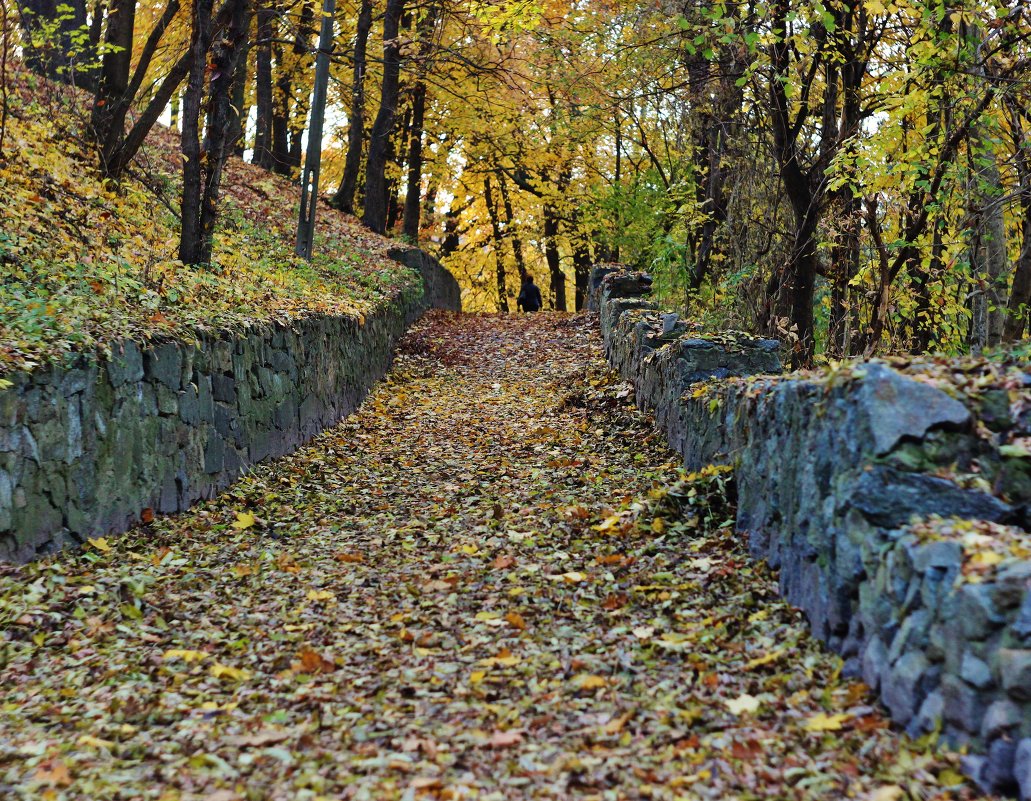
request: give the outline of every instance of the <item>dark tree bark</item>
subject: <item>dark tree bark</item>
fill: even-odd
[[[412,91],[412,119],[409,134],[409,144],[407,160],[408,170],[403,221],[403,232],[413,243],[418,241],[420,226],[422,173],[423,165],[423,142],[426,96],[427,91],[425,78],[434,45],[434,33],[441,6],[435,3],[427,12],[418,25],[419,39],[419,61],[416,81]]]
[[[249,114],[249,108],[246,104],[248,75],[248,60],[250,48],[249,40],[241,50],[233,83],[232,92],[232,108],[233,120],[230,132],[230,138],[233,142],[232,154],[242,158],[246,147],[245,135],[246,124]],[[253,14],[249,8],[247,26],[249,31]]]
[[[498,169],[496,173],[500,189],[505,216],[505,228],[507,235],[511,237],[514,257],[519,274],[523,275],[527,272],[523,251],[522,242],[514,226],[514,213],[511,198],[503,171]]]
[[[105,174],[110,175],[110,166],[124,139],[124,123],[132,100],[129,90],[136,3],[131,0],[111,0],[107,16],[107,27],[105,41],[107,48],[102,60],[98,85],[91,114],[91,125],[94,137],[99,147],[101,168]],[[170,0],[166,15],[170,9],[173,16],[178,7],[178,0]]]
[[[496,269],[496,281],[499,311],[506,313],[510,311],[507,292],[507,279],[505,267],[503,247],[504,237],[492,186],[490,174],[485,174],[484,179],[484,199],[491,225]]]
[[[233,116],[231,107],[232,87],[241,52],[245,47],[248,28],[248,0],[227,0],[228,28],[212,45],[211,0],[195,0],[194,25],[191,44],[193,60],[184,106],[183,152],[187,159],[184,169],[184,189],[182,207],[182,236],[180,246],[180,259],[187,264],[205,264],[210,262],[222,172],[232,145]],[[208,90],[206,129],[203,147],[200,142],[200,113],[209,48],[211,73]]]
[[[363,221],[366,226],[377,233],[385,233],[387,217],[387,200],[386,167],[390,136],[395,118],[399,91],[400,56],[399,21],[404,9],[405,0],[388,0],[384,21],[384,64],[380,108],[370,134],[369,151],[367,160],[365,202]]]
[[[543,232],[545,248],[545,257],[549,270],[551,304],[556,311],[567,311],[566,292],[566,279],[561,267],[561,258],[557,240],[559,232],[560,218],[558,211],[552,203],[546,202],[543,206]]]
[[[255,48],[255,85],[256,119],[254,148],[251,162],[266,169],[271,169],[274,163],[273,150],[273,98],[272,49],[274,10],[271,5],[264,3],[257,10],[257,26]]]
[[[348,145],[343,176],[339,187],[331,203],[335,208],[350,214],[354,213],[354,198],[359,178],[364,140],[364,86],[366,70],[366,58],[368,38],[372,25],[372,0],[362,0],[358,18],[354,52],[352,93],[348,137]]]
[[[407,103],[402,117],[395,116],[394,130],[389,139],[389,146],[386,156],[386,163],[404,167],[398,163],[398,154],[403,150],[408,151],[404,146],[411,123],[412,111],[411,105]],[[390,231],[394,229],[401,217],[403,205],[399,196],[399,181],[393,170],[386,180],[387,211],[386,230]]]
[[[593,262],[589,242],[582,236],[577,239],[573,252],[575,295],[575,310],[580,311],[585,308],[589,286],[590,273]]]
[[[112,47],[104,54],[91,113],[91,131],[98,148],[101,167],[107,177],[118,180],[135,156],[151,129],[187,74],[190,61],[189,53],[185,54],[173,65],[157,87],[150,92],[148,101],[126,134],[125,126],[129,111],[140,94],[151,62],[161,44],[164,34],[180,10],[179,0],[169,0],[157,22],[145,41],[135,68],[131,65],[135,4],[123,0],[115,0],[109,8],[106,43]]]
[[[1013,99],[1007,103],[1010,120],[1010,130],[1016,155],[1014,161],[1019,182],[1018,194],[1021,212],[1021,248],[1015,264],[1003,334],[1004,342],[1013,342],[1023,337],[1031,312],[1031,141],[1025,127],[1029,121],[1027,109],[1021,106]]]

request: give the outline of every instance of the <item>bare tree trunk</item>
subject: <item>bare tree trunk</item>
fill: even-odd
[[[366,71],[366,58],[368,38],[372,25],[372,0],[362,0],[358,17],[354,51],[352,92],[348,136],[348,145],[343,177],[331,205],[349,214],[354,214],[354,198],[359,178],[364,138],[364,86]]]
[[[203,171],[200,132],[201,111],[207,68],[207,56],[211,40],[212,0],[194,0],[190,51],[191,59],[189,79],[183,99],[183,127],[181,146],[184,159],[183,172],[183,189],[181,209],[181,233],[179,255],[181,262],[192,265],[203,263],[201,240],[201,206]]]
[[[499,311],[507,314],[510,310],[507,292],[507,280],[503,248],[504,238],[495,197],[493,191],[490,174],[485,174],[483,179],[484,185],[484,200],[491,224],[496,268],[496,281]]]
[[[514,226],[514,213],[510,195],[503,170],[497,169],[496,174],[500,188],[505,216],[505,231],[512,241],[513,253],[520,276],[526,273],[526,267],[523,251],[522,242]]]
[[[369,150],[366,171],[365,205],[363,220],[365,226],[378,233],[385,233],[387,217],[387,194],[386,167],[392,129],[397,107],[399,88],[400,58],[399,21],[404,9],[405,0],[388,0],[384,21],[384,64],[380,108],[370,134]]]
[[[136,5],[132,0],[112,0],[107,14],[106,47],[102,62],[97,90],[91,114],[91,126],[94,138],[99,147],[101,168],[105,175],[111,176],[111,166],[115,156],[123,141],[125,120],[132,100],[129,94],[129,88]],[[170,0],[178,8],[177,0]]]
[[[567,311],[566,288],[566,278],[561,266],[561,258],[557,239],[559,231],[559,213],[552,203],[546,202],[543,207],[544,227],[543,232],[545,243],[545,257],[549,270],[550,285],[549,285],[552,305],[555,310]]]
[[[272,69],[272,47],[274,12],[272,6],[265,2],[257,10],[255,81],[256,117],[255,137],[252,163],[270,170],[274,163],[272,138],[273,98]]]

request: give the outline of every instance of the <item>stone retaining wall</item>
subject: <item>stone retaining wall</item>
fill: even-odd
[[[607,268],[608,274],[596,281],[594,304],[599,309],[607,357],[634,386],[638,404],[653,409],[671,444],[693,469],[712,462],[735,464],[738,487],[738,529],[748,536],[752,553],[778,569],[782,595],[806,612],[815,634],[845,658],[845,669],[878,692],[894,721],[914,736],[938,730],[951,745],[971,748],[964,767],[985,789],[1031,796],[1031,503],[1031,372],[1026,365],[968,367],[916,362],[895,366],[878,360],[820,372],[778,377],[777,343],[740,334],[701,336],[675,315],[662,314],[646,299],[648,280]]]
[[[352,411],[388,368],[394,342],[428,306],[456,309],[444,275],[433,275],[433,259],[414,256],[411,249],[398,254],[403,262],[416,261],[428,278],[363,317],[312,317],[287,326],[255,327],[243,332],[198,332],[196,343],[176,342],[142,345],[128,341],[113,344],[109,360],[83,353],[58,364],[7,377],[11,386],[0,391],[0,560],[24,561],[91,537],[125,530],[148,514],[178,512],[226,487],[250,464],[285,454]]]

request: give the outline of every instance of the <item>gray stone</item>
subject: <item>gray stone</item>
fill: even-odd
[[[1007,518],[1013,511],[1012,507],[989,495],[972,490],[962,489],[950,481],[932,476],[901,471],[885,465],[878,465],[860,474],[849,495],[850,504],[862,513],[873,524],[887,528],[897,528],[905,525],[915,517],[920,518],[934,514],[944,517],[997,521]]]
[[[891,714],[893,721],[900,724],[908,723],[922,704],[927,694],[928,677],[932,666],[921,652],[910,652],[901,657],[891,668],[882,674],[881,697]]]
[[[1011,627],[1012,631],[1020,638],[1026,641],[1031,641],[1031,592],[1027,592],[1018,614]]]
[[[939,540],[919,545],[912,550],[913,568],[920,573],[925,573],[933,568],[940,569],[947,572],[958,571],[962,563],[962,548],[959,542],[947,540]]]
[[[944,698],[938,689],[928,695],[921,705],[916,717],[907,731],[913,738],[940,730],[942,722],[944,707]]]
[[[988,664],[982,660],[968,652],[962,656],[960,677],[969,684],[979,689],[984,690],[991,686],[993,682],[991,670]]]
[[[984,640],[1004,623],[1005,619],[995,607],[991,599],[991,588],[983,584],[966,584],[961,587],[959,598],[959,617],[964,635],[969,640]]]
[[[1018,789],[1016,784],[1014,772],[1017,744],[1011,740],[1003,739],[997,739],[990,744],[987,759],[982,778],[990,792],[1012,793]]]
[[[997,653],[997,665],[1002,686],[1011,697],[1024,702],[1031,701],[1031,649],[1000,649]]]
[[[1014,767],[1014,773],[1019,789],[1019,796],[1022,801],[1031,801],[1031,738],[1025,738],[1018,743],[1015,754]]]
[[[924,650],[927,644],[931,618],[930,611],[921,609],[907,616],[903,621],[899,630],[893,639],[888,652],[888,659],[893,665],[904,653],[915,650]]]
[[[216,374],[211,377],[212,392],[215,401],[231,404],[235,404],[237,399],[236,392],[236,382],[233,376],[222,374]]]
[[[145,353],[145,365],[146,375],[173,391],[178,390],[180,386],[183,364],[183,349],[179,343],[166,343],[154,347]]]
[[[142,353],[138,345],[131,341],[124,341],[113,346],[110,360],[107,364],[107,373],[112,386],[118,387],[128,383],[139,382],[144,376],[144,370]]]
[[[873,363],[866,366],[858,401],[867,419],[874,442],[875,454],[882,455],[888,453],[904,438],[919,438],[932,428],[943,426],[958,427],[969,424],[971,417],[969,410],[962,404],[935,387],[903,376],[883,363]]]
[[[1009,734],[1019,727],[1022,721],[1022,712],[1011,700],[999,700],[992,703],[988,708],[982,721],[981,736],[986,742],[993,740],[1005,734]]]
[[[942,678],[941,689],[944,701],[943,717],[949,723],[970,734],[979,734],[985,711],[985,703],[979,693],[956,676],[948,674]]]

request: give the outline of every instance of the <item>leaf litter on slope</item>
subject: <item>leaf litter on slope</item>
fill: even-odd
[[[389,799],[970,798],[953,758],[895,735],[863,686],[840,678],[840,661],[809,638],[803,618],[780,601],[770,571],[751,562],[732,526],[732,478],[716,467],[687,476],[601,360],[591,318],[550,315],[462,317],[433,313],[401,345],[394,370],[355,414],[290,457],[259,466],[219,497],[191,512],[32,565],[0,568],[0,615],[3,631],[0,785],[8,796],[62,799]]]

